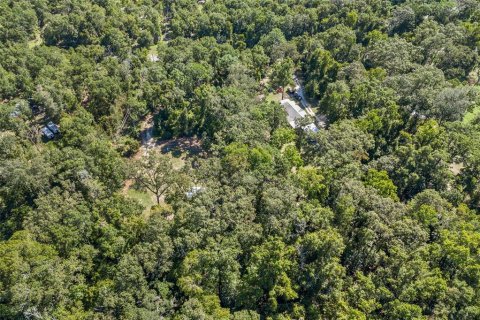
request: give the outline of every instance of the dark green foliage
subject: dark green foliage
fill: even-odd
[[[477,0],[447,1],[197,0],[0,0],[0,319],[179,319],[225,320],[294,319],[480,319],[480,157],[479,84],[480,6]],[[301,85],[314,112],[326,125],[315,133],[288,126],[285,113],[270,90]],[[53,140],[42,139],[38,131],[51,120],[61,127]]]

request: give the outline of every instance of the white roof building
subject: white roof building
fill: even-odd
[[[308,114],[304,110],[293,101],[288,99],[285,99],[280,102],[283,107],[287,113],[287,120],[290,125],[294,128],[298,127],[297,126],[296,120],[299,119],[305,118]],[[310,124],[305,126],[302,128],[306,131],[317,132],[318,130],[317,126],[313,123]]]
[[[281,104],[284,108],[287,113],[287,120],[292,127],[296,129],[296,125],[295,120],[298,119],[304,118],[306,116],[306,112],[295,103],[295,102],[288,99],[281,100]]]

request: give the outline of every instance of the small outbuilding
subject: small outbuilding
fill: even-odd
[[[316,133],[319,131],[319,128],[313,123],[310,124],[305,126],[302,128],[306,131]]]

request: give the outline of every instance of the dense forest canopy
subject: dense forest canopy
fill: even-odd
[[[471,0],[0,0],[0,319],[272,319],[480,319],[480,102],[479,87],[480,1]],[[290,126],[278,97],[300,82],[319,128],[318,133]]]

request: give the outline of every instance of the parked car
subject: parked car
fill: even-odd
[[[50,128],[45,127],[44,126],[41,130],[42,135],[47,139],[50,140],[54,138],[54,134],[53,132],[48,129]]]
[[[29,105],[33,114],[35,115],[41,113],[43,108],[42,108],[33,101],[34,100],[30,98],[29,100],[28,98]]]
[[[59,127],[54,123],[50,121],[47,125],[48,129],[54,134],[59,134],[60,132]]]
[[[295,99],[300,100],[302,100],[302,97],[296,92],[292,95],[294,95]]]

